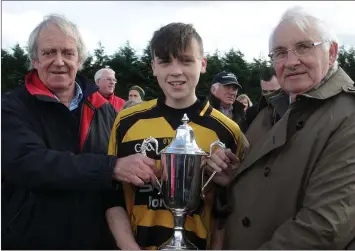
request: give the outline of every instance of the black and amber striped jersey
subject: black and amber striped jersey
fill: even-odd
[[[182,124],[181,120],[185,112],[190,120],[188,124],[193,128],[198,146],[208,153],[211,143],[217,140],[221,141],[241,158],[247,143],[237,124],[218,111],[212,108],[207,99],[204,101],[198,100],[190,107],[183,109],[174,109],[165,105],[164,98],[159,98],[129,108],[120,112],[115,121],[112,131],[109,147],[109,154],[123,157],[140,152],[143,140],[151,136],[158,140],[159,151],[169,145],[174,137],[177,127]],[[126,210],[130,219],[136,241],[142,249],[155,249],[169,239],[173,233],[173,216],[166,208],[163,201],[156,188],[149,184],[137,188],[127,183],[123,183],[123,191]],[[215,192],[211,189],[204,200],[200,202],[200,207],[187,217],[185,225],[186,237],[200,249],[209,248],[210,234],[213,224],[213,218],[211,212]],[[156,154],[154,147],[152,144],[147,151],[147,156],[156,160],[156,164],[160,169],[160,156]]]

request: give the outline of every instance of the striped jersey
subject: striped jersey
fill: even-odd
[[[182,124],[181,120],[185,112],[190,120],[188,124],[193,129],[198,146],[206,152],[210,151],[210,144],[219,139],[241,159],[248,143],[236,123],[211,106],[206,98],[205,102],[198,99],[192,106],[182,109],[174,109],[165,105],[165,98],[158,98],[123,110],[118,114],[113,127],[109,147],[109,154],[118,156],[120,158],[140,152],[142,141],[150,136],[158,140],[158,152],[170,144],[175,136],[176,129]],[[170,239],[173,234],[173,216],[166,208],[164,202],[157,189],[150,184],[138,187],[122,182],[123,194],[127,213],[131,222],[133,233],[138,244],[143,249],[155,249]],[[209,248],[211,230],[213,225],[213,219],[211,212],[214,196],[213,185],[197,210],[187,216],[185,226],[185,234],[188,240],[201,249]],[[157,167],[160,168],[160,156],[155,153],[154,145],[150,145],[147,150],[147,156],[156,160]]]

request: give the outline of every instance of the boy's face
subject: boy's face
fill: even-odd
[[[191,43],[178,59],[171,56],[170,59],[162,59],[155,56],[152,61],[153,74],[157,77],[157,80],[166,97],[166,104],[174,108],[184,108],[192,105],[195,100],[195,90],[201,74],[206,72],[207,61],[206,58],[201,55],[199,42],[192,38]]]

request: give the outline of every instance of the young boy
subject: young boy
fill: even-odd
[[[185,112],[190,120],[189,125],[194,129],[197,144],[207,153],[211,143],[219,139],[235,154],[240,158],[247,143],[237,124],[210,106],[207,100],[202,100],[196,97],[196,88],[201,73],[205,73],[207,62],[204,56],[202,39],[191,25],[180,23],[171,23],[161,28],[154,33],[150,46],[152,57],[152,70],[164,95],[158,98],[121,111],[115,121],[110,140],[109,153],[118,157],[120,167],[115,176],[122,181],[123,189],[118,189],[106,214],[109,225],[118,246],[122,249],[155,249],[168,240],[173,235],[173,216],[165,207],[161,197],[152,184],[154,180],[160,165],[160,156],[155,155],[154,148],[147,152],[148,158],[140,153],[140,148],[144,139],[151,136],[157,139],[159,143],[159,151],[169,145],[175,136],[175,131],[182,122],[180,122]],[[200,249],[209,249],[214,225],[212,210],[215,195],[213,187],[208,193],[200,208],[186,218],[185,231],[187,239]],[[231,180],[227,172],[219,172],[213,180],[218,185],[224,186]],[[124,208],[120,202],[124,195],[125,204]]]

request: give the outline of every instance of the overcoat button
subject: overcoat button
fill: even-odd
[[[264,176],[267,177],[268,177],[269,174],[271,170],[269,167],[266,167],[264,171]]]
[[[304,126],[304,121],[299,121],[296,125],[296,129],[299,130],[303,128]]]
[[[244,217],[242,220],[242,223],[244,227],[249,227],[250,225],[250,219],[248,217]]]

